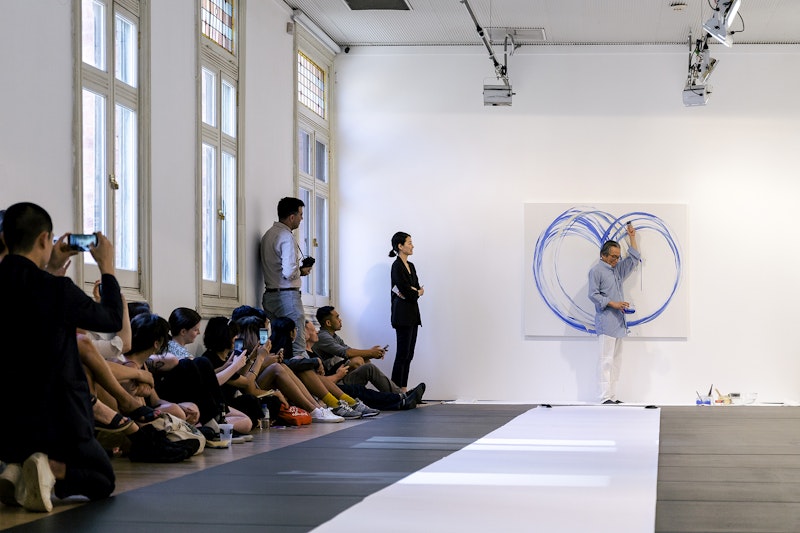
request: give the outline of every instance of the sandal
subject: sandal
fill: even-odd
[[[138,423],[148,423],[152,422],[157,419],[161,415],[160,411],[154,409],[148,406],[141,406],[136,409],[128,414],[130,418]]]
[[[128,429],[133,423],[132,419],[121,414],[116,413],[111,422],[106,424],[104,423],[95,421],[95,431],[103,431],[109,433],[117,433]]]

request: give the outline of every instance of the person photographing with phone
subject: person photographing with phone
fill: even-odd
[[[632,311],[630,303],[625,300],[623,292],[623,282],[635,269],[641,259],[636,238],[636,231],[631,222],[627,222],[626,229],[630,244],[627,255],[623,260],[619,243],[612,240],[606,241],[601,248],[599,261],[590,270],[588,276],[588,296],[595,306],[595,327],[600,349],[599,368],[600,399],[603,404],[616,404],[623,403],[616,399],[616,385],[619,376],[621,364],[620,358],[622,339],[627,336],[628,330],[625,315]]]
[[[114,247],[102,233],[97,233],[97,245],[89,247],[89,252],[97,263],[105,289],[100,302],[95,302],[68,278],[54,276],[44,270],[62,270],[75,252],[68,249],[64,235],[53,244],[53,221],[46,211],[36,204],[26,202],[13,205],[7,209],[3,222],[3,237],[9,253],[0,264],[0,294],[4,295],[0,309],[0,357],[3,367],[0,377],[0,400],[4,408],[0,414],[0,425],[14,432],[14,438],[0,439],[0,460],[7,464],[0,485],[0,501],[8,505],[20,505],[29,510],[43,512],[52,511],[51,493],[61,498],[73,495],[82,495],[94,500],[107,497],[113,492],[115,479],[109,457],[94,437],[94,422],[88,383],[78,352],[76,328],[115,333],[121,329],[123,315],[120,288],[115,276]],[[31,350],[31,339],[35,339],[35,350]]]

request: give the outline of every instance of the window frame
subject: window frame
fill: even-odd
[[[75,201],[75,233],[87,231],[84,227],[84,193],[83,172],[84,112],[83,99],[85,90],[105,98],[104,173],[105,189],[103,217],[106,222],[103,232],[114,243],[119,213],[114,205],[116,169],[116,154],[115,138],[117,125],[116,108],[121,104],[135,112],[135,146],[136,182],[134,187],[136,227],[135,250],[136,270],[128,270],[116,265],[116,276],[127,300],[150,300],[151,283],[150,219],[146,214],[150,212],[150,80],[149,76],[150,48],[150,0],[95,0],[105,6],[104,32],[105,44],[105,71],[83,62],[83,6],[81,1],[73,2],[73,25],[74,83],[73,130]],[[132,87],[116,78],[116,37],[115,26],[117,13],[136,24],[137,51],[136,86]],[[84,253],[73,257],[76,284],[91,295],[95,280],[100,278],[99,268]]]
[[[197,257],[197,310],[202,316],[228,315],[241,304],[246,293],[244,224],[245,219],[243,153],[244,110],[243,83],[239,63],[243,55],[243,42],[245,0],[233,2],[234,13],[233,52],[228,51],[203,33],[202,24],[201,1],[196,2],[196,12],[198,47],[197,58],[197,120],[196,177],[197,233],[196,245]],[[216,148],[216,177],[215,206],[218,213],[225,194],[221,189],[223,151],[235,156],[235,249],[235,283],[231,284],[222,282],[222,221],[216,217],[215,246],[216,280],[205,280],[204,263],[204,216],[205,205],[203,191],[203,146],[209,144]],[[235,138],[223,133],[221,107],[223,82],[233,86],[236,100],[235,117]],[[203,68],[215,73],[215,125],[211,126],[203,122]]]
[[[294,98],[295,114],[294,137],[294,187],[298,198],[303,198],[301,189],[309,190],[311,203],[306,202],[304,210],[304,220],[299,232],[298,239],[302,248],[306,239],[320,242],[316,233],[317,222],[317,195],[327,199],[327,237],[322,241],[327,247],[327,273],[328,295],[316,295],[319,278],[319,270],[322,266],[318,260],[308,277],[304,277],[302,299],[305,307],[315,309],[334,301],[337,286],[336,281],[336,246],[333,240],[335,224],[335,200],[334,151],[332,134],[333,68],[335,53],[317,38],[296,19],[295,28],[294,67]],[[324,73],[325,79],[324,96],[326,117],[322,117],[299,101],[298,88],[299,81],[298,62],[301,53],[317,65]],[[311,162],[310,174],[301,171],[299,142],[301,130],[310,134]],[[327,183],[317,179],[317,170],[316,143],[317,139],[323,139],[327,147]],[[309,243],[310,255],[317,256],[317,251],[313,244]],[[311,228],[311,235],[306,236],[302,230],[305,226]]]

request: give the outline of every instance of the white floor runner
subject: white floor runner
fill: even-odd
[[[472,444],[376,493],[314,530],[318,532],[523,532],[638,533],[654,531],[660,410],[621,406],[559,406],[532,409]]]

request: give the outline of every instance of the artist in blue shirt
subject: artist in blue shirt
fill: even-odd
[[[623,282],[635,269],[641,258],[635,236],[637,232],[629,222],[626,227],[630,243],[629,255],[622,260],[619,243],[611,240],[604,243],[601,249],[600,260],[590,270],[588,276],[588,296],[595,306],[595,326],[600,347],[599,376],[602,404],[614,404],[623,403],[616,399],[616,384],[620,370],[621,339],[627,335],[626,312],[631,310],[630,302],[625,301],[623,291]]]

